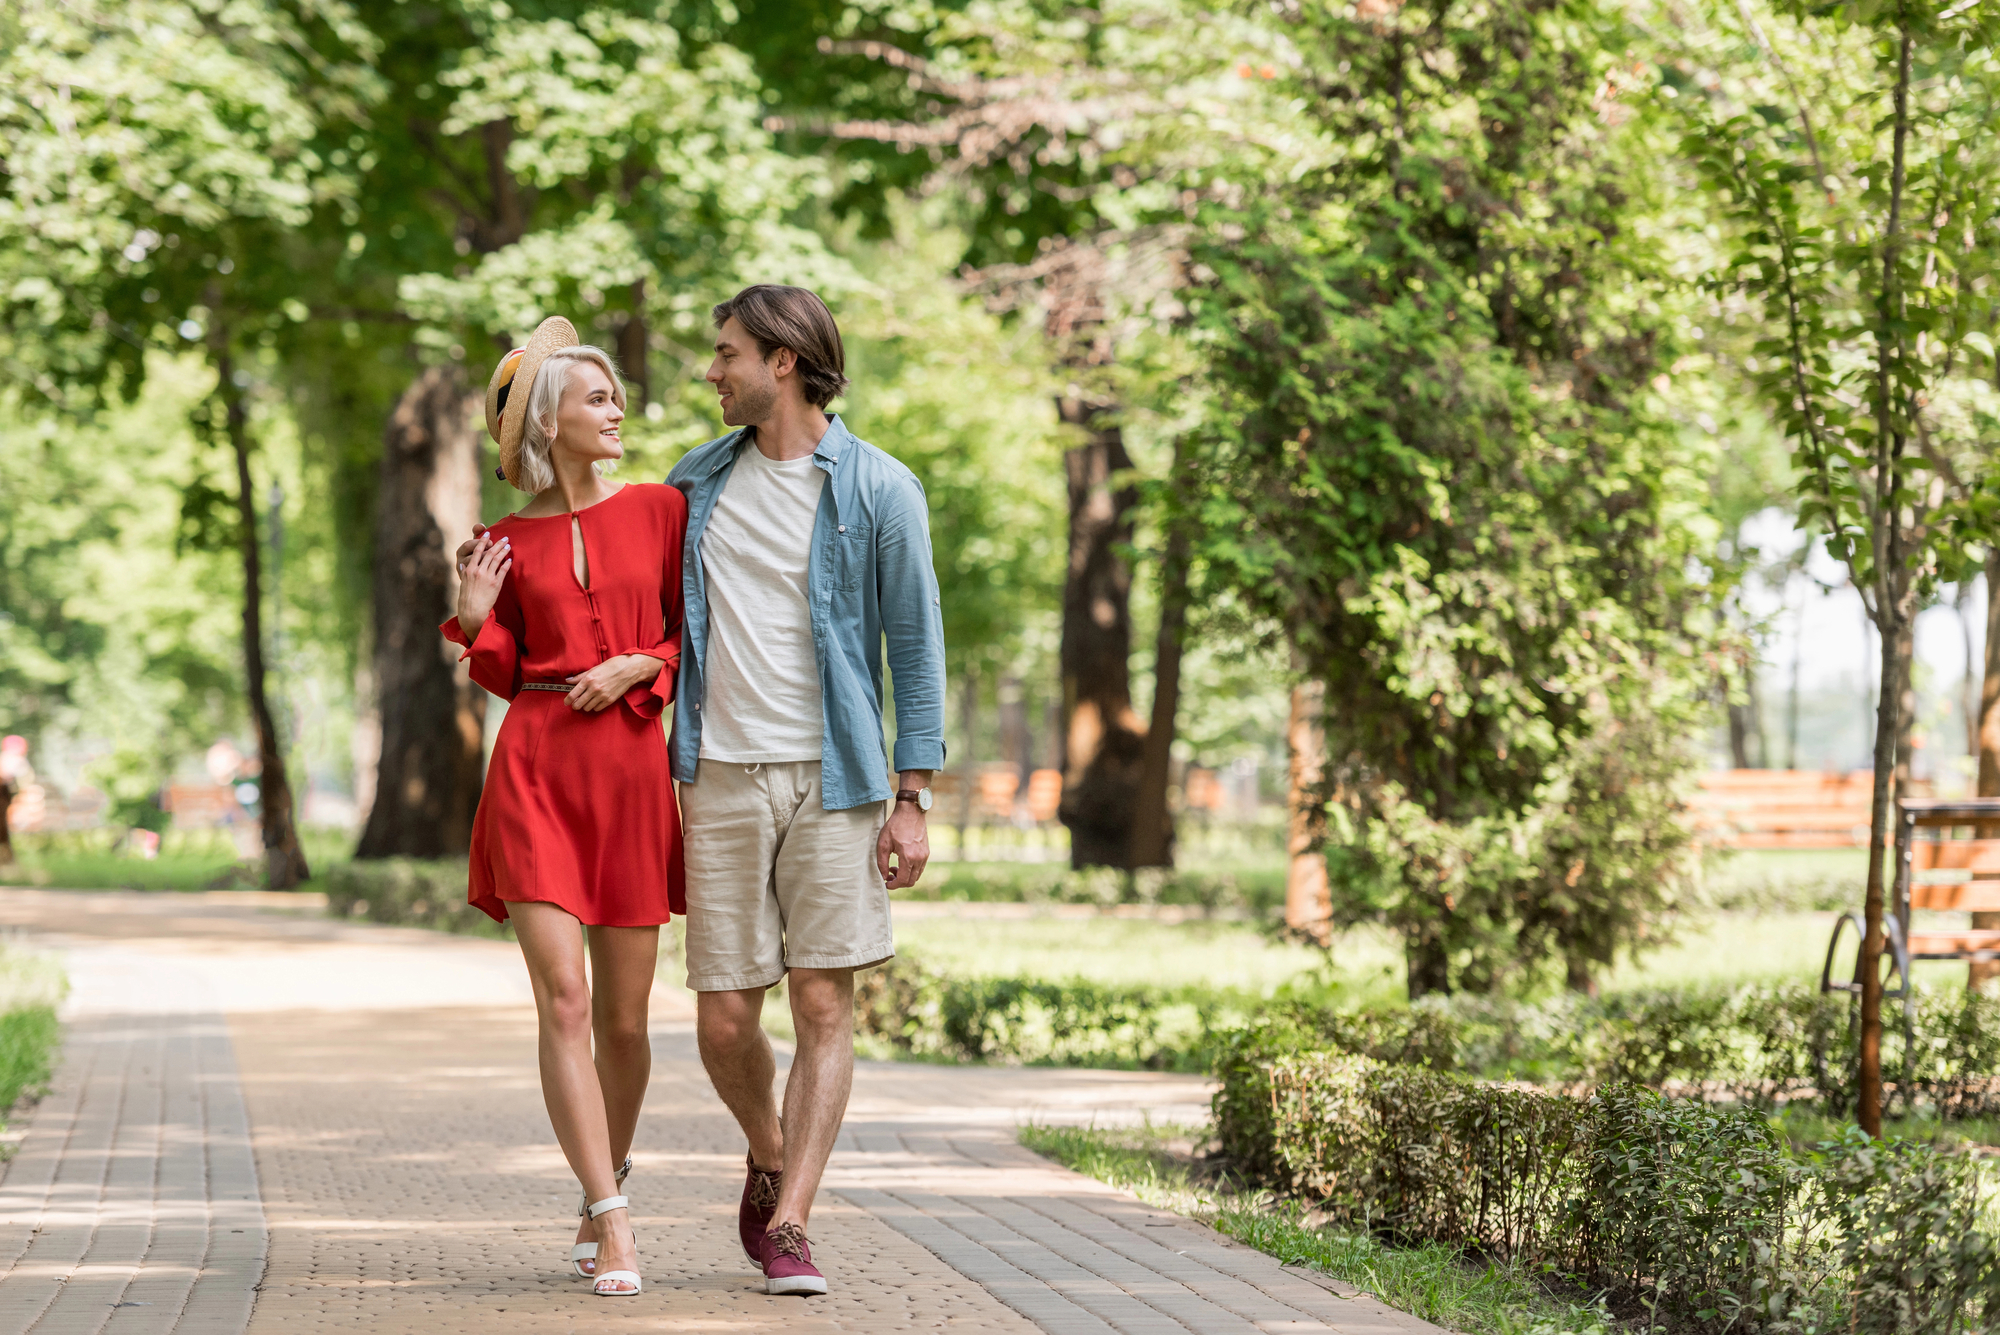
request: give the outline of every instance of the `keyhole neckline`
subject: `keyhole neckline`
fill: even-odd
[[[519,522],[540,522],[556,519],[573,518],[588,511],[596,509],[623,495],[631,489],[632,483],[623,483],[610,495],[577,510],[568,510],[546,515],[527,516],[517,512],[508,516],[507,520]]]

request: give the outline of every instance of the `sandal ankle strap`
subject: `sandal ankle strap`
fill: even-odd
[[[603,1199],[588,1206],[589,1217],[594,1220],[602,1214],[616,1209],[627,1208],[629,1203],[628,1197],[620,1195]]]

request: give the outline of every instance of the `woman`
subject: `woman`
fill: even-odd
[[[512,702],[498,735],[473,829],[469,900],[497,920],[512,920],[532,979],[539,1017],[539,1059],[545,1099],[561,1148],[584,1188],[585,1216],[570,1260],[601,1296],[631,1296],[642,1289],[622,1184],[650,1069],[647,1012],[661,926],[684,907],[681,838],[659,715],[671,699],[681,635],[680,558],[687,508],[681,492],[664,486],[608,483],[599,465],[620,458],[625,395],[610,359],[558,318],[544,322],[526,346],[503,359],[488,390],[488,427],[499,443],[502,477],[534,498],[479,538],[463,569],[457,615],[440,629],[465,648],[475,682]]]

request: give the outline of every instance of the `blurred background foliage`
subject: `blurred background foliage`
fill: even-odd
[[[1752,116],[1802,200],[1827,192],[1821,146],[1866,178],[1881,155],[1879,49],[1901,10],[1842,26],[1790,3],[1372,0],[1321,6],[990,0],[521,0],[22,0],[0,12],[0,731],[22,735],[50,792],[98,792],[107,829],[164,830],[176,786],[229,787],[257,828],[238,848],[274,886],[298,885],[329,859],[439,859],[462,853],[492,708],[424,632],[450,608],[448,552],[472,521],[512,509],[476,414],[494,357],[558,312],[617,355],[633,391],[622,477],[647,481],[720,429],[705,384],[709,306],[749,280],[817,288],[842,319],[855,388],[838,410],[926,481],[947,625],[955,788],[941,808],[964,860],[1037,854],[1119,869],[1228,864],[1264,885],[1325,854],[1307,933],[1386,928],[1400,942],[1409,993],[1596,984],[1701,896],[1684,798],[1702,764],[1799,765],[1799,708],[1779,727],[1763,662],[1780,622],[1767,591],[1807,577],[1790,440],[1770,393],[1771,311],[1719,277],[1749,239],[1684,138],[1693,119]],[[1990,448],[1990,275],[1965,261],[1961,356],[1944,370],[1953,467],[1979,496]],[[1924,112],[1940,162],[1981,126],[1986,58],[1963,28],[1926,32]],[[1927,218],[1931,245],[1957,225],[1984,256],[1991,217]],[[1971,506],[1953,541],[1977,560],[1992,507]],[[1829,375],[1853,373],[1846,325],[1827,333]],[[1035,772],[1063,774],[1061,806],[1036,809]],[[1967,579],[1926,586],[1970,617]]]

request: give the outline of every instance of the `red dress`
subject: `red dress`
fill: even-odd
[[[659,484],[628,484],[608,498],[575,513],[582,536],[590,587],[584,588],[575,576],[570,515],[501,519],[491,533],[511,540],[513,563],[493,609],[469,645],[455,617],[440,626],[445,638],[465,646],[473,681],[511,702],[491,755],[472,834],[469,901],[498,921],[506,921],[509,902],[553,902],[587,925],[653,927],[685,911],[682,839],[660,715],[672,697],[682,635],[681,555],[688,510],[682,492]],[[557,683],[628,652],[649,654],[664,662],[657,679],[631,689],[620,702],[595,713],[570,709],[563,690],[533,689],[532,683]]]

